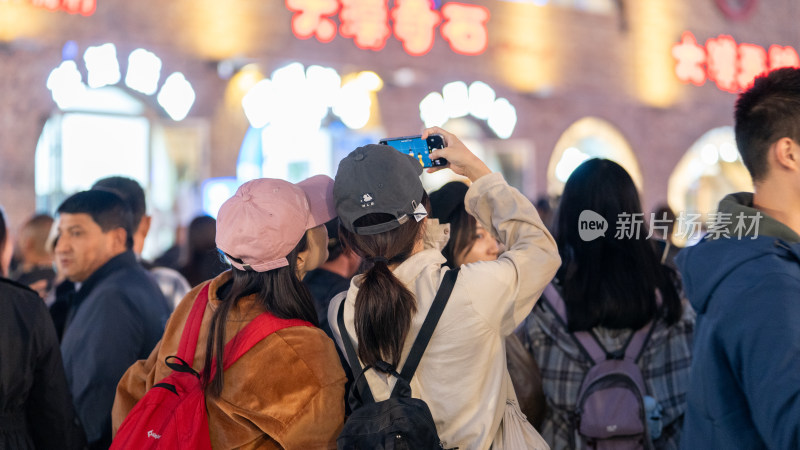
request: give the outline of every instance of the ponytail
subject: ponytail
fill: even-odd
[[[355,302],[355,327],[358,340],[358,356],[367,366],[379,360],[385,360],[394,366],[398,365],[403,346],[413,315],[416,311],[415,297],[392,273],[385,262],[377,262],[365,274]]]
[[[409,219],[406,223],[390,231],[373,235],[357,235],[340,226],[340,238],[347,247],[372,264],[364,274],[355,301],[355,329],[358,342],[357,355],[365,365],[372,365],[381,359],[395,366],[399,364],[402,351],[413,317],[417,310],[415,295],[390,271],[389,266],[403,262],[412,254],[416,243],[421,238],[424,223]],[[355,225],[361,227],[387,222],[394,218],[386,214],[369,214],[357,220]],[[421,201],[428,208],[428,199],[426,194]]]

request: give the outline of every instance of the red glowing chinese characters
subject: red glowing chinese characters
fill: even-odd
[[[751,44],[741,44],[739,47],[739,72],[737,76],[737,80],[738,84],[741,89],[747,89],[751,87],[754,80],[757,76],[761,75],[767,71],[767,51],[762,47]]]
[[[800,59],[796,50],[791,47],[784,47],[776,45],[770,46],[768,54],[769,58],[769,65],[771,70],[784,67],[800,67]]]
[[[295,13],[292,18],[292,28],[294,33],[298,38],[305,39],[315,37],[320,41],[324,43],[332,41],[336,34],[337,26],[329,17],[336,14],[340,6],[338,0],[286,0],[286,8]]]
[[[420,56],[429,52],[433,46],[435,37],[435,29],[441,21],[440,13],[433,9],[433,0],[397,0],[395,6],[392,10],[391,16],[394,22],[394,34],[403,44],[404,51],[413,56]]]
[[[338,31],[343,37],[352,39],[359,48],[377,51],[383,49],[389,37],[393,34],[402,44],[405,51],[412,56],[420,56],[429,52],[434,45],[436,28],[441,24],[441,34],[454,52],[466,55],[482,54],[488,46],[488,30],[487,25],[490,15],[488,9],[481,6],[450,2],[443,5],[440,12],[436,10],[434,0],[394,0],[394,6],[389,13],[389,0],[285,0],[287,8],[295,13],[292,19],[292,28],[295,35],[302,39],[316,38],[322,42],[329,42],[336,37],[337,25],[332,18],[338,14],[339,22]]]
[[[698,45],[693,35],[688,32],[684,32],[682,38],[681,43],[674,46],[671,53],[677,62],[675,71],[678,77],[682,82],[686,83],[690,82],[698,86],[704,84],[706,77],[704,66],[706,58],[706,51],[702,46]]]
[[[48,9],[52,11],[59,9],[61,1],[59,0],[30,0],[30,2],[33,6],[45,9]]]
[[[32,6],[45,9],[52,11],[62,10],[71,14],[80,14],[86,16],[92,15],[96,9],[96,0],[27,0]]]
[[[445,19],[441,32],[453,51],[467,55],[475,55],[480,54],[488,47],[488,31],[486,25],[489,18],[489,10],[481,6],[456,3],[448,3],[442,6],[442,13]]]
[[[676,61],[675,72],[680,82],[702,85],[707,79],[715,82],[719,89],[729,92],[737,92],[749,88],[755,78],[769,70],[785,67],[800,67],[800,59],[796,50],[791,47],[771,46],[768,51],[757,45],[745,43],[737,44],[731,36],[723,35],[707,40],[705,47],[699,46],[691,32],[684,32],[680,43],[673,45],[672,54]]]
[[[88,16],[92,15],[95,11],[96,7],[96,0],[62,0],[62,9],[72,14],[79,13],[84,16]]]
[[[715,82],[720,89],[731,92],[736,92],[738,88],[737,79],[737,66],[736,64],[738,55],[736,41],[730,36],[720,36],[717,38],[710,39],[706,41],[706,47],[708,55],[707,62],[707,71],[708,79]]]
[[[388,9],[386,0],[341,0],[342,8],[340,13],[341,27],[340,33],[343,37],[352,38],[357,46],[362,49],[381,50],[391,34],[391,30],[388,25]]]

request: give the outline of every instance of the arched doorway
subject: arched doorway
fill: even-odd
[[[707,224],[710,213],[716,211],[719,201],[729,193],[744,191],[753,191],[752,180],[737,151],[733,127],[727,126],[713,129],[702,135],[688,150],[676,166],[669,180],[668,189],[668,204],[679,217],[693,217],[702,224]],[[680,246],[694,241],[700,236],[685,236],[679,232],[673,237]]]
[[[141,48],[130,52],[124,78],[115,46],[110,43],[86,48],[82,61],[78,56],[78,45],[70,41],[65,44],[62,53],[63,59],[46,80],[56,108],[44,124],[36,149],[35,164],[36,210],[52,214],[66,197],[76,192],[90,188],[99,178],[116,175],[132,178],[144,188],[147,196],[148,212],[153,218],[149,235],[143,251],[145,258],[153,258],[174,242],[177,228],[186,223],[200,210],[197,191],[200,183],[208,172],[203,163],[208,144],[208,132],[206,122],[196,119],[185,119],[195,100],[194,90],[181,72],[174,72],[165,78],[161,76],[162,62],[156,55]]]
[[[547,193],[552,198],[559,198],[566,182],[572,172],[583,162],[592,158],[602,158],[612,160],[621,165],[630,175],[641,192],[642,186],[642,175],[634,152],[621,132],[612,124],[602,119],[594,117],[585,117],[575,122],[561,135],[552,153],[547,171]]]

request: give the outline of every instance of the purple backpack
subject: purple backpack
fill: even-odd
[[[616,449],[653,449],[645,409],[644,398],[646,394],[643,376],[636,362],[649,337],[653,322],[649,322],[641,329],[633,333],[626,344],[619,351],[611,353],[607,352],[593,333],[585,331],[571,333],[580,348],[593,364],[584,377],[579,388],[573,424],[573,435],[577,434],[580,445],[573,448]],[[561,320],[566,329],[567,318],[565,304],[557,289],[551,283],[545,290],[542,298]]]

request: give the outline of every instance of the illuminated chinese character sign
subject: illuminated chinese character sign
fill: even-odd
[[[52,11],[64,11],[73,14],[80,14],[86,16],[92,15],[96,9],[96,0],[25,0],[25,2],[35,7],[45,9]],[[10,0],[0,0],[0,3],[6,3]]]
[[[388,11],[387,1],[383,0],[340,0],[342,7],[339,14],[341,24],[340,33],[343,37],[353,39],[358,48],[376,50],[382,50],[392,31],[387,23]]]
[[[676,61],[675,72],[681,82],[701,86],[708,80],[715,82],[719,89],[729,92],[738,92],[747,89],[756,77],[768,71],[784,67],[800,67],[800,58],[795,48],[773,45],[767,50],[757,45],[745,43],[737,44],[731,36],[723,35],[706,40],[704,47],[698,44],[693,34],[687,31],[683,33],[681,41],[672,47],[672,54]]]
[[[436,9],[433,0],[394,0],[394,7],[389,8],[389,0],[285,0],[287,9],[293,12],[292,30],[299,39],[315,38],[324,44],[332,41],[338,32],[342,37],[351,39],[359,48],[376,51],[383,49],[386,42],[392,35],[401,42],[405,51],[412,56],[422,56],[433,48],[437,26],[442,36],[454,52],[466,55],[477,55],[483,53],[488,45],[488,34],[487,23],[490,17],[488,9],[482,6],[450,2],[443,4],[440,11]],[[338,15],[339,24],[332,20]]]
[[[404,50],[409,54],[415,56],[421,56],[430,51],[433,46],[435,37],[435,29],[441,22],[440,14],[431,8],[430,0],[398,0],[391,16],[394,22],[394,36],[402,42]]]
[[[486,49],[488,42],[488,32],[486,28],[486,23],[490,17],[487,9],[470,5],[454,3],[447,3],[442,6],[442,12],[446,21],[442,28],[442,34],[455,52],[467,55],[476,55],[481,53]]]
[[[292,28],[295,35],[302,39],[307,39],[313,36],[322,42],[326,43],[331,41],[335,37],[337,29],[337,24],[329,17],[336,14],[340,7],[338,0],[286,0],[286,5],[289,10],[295,12],[292,19]]]

